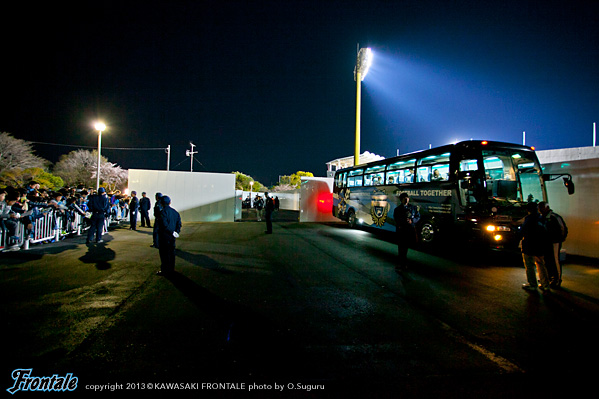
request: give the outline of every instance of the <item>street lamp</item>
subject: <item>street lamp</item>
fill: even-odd
[[[361,48],[358,53],[357,58],[356,66],[354,70],[354,79],[357,83],[356,104],[356,119],[355,142],[354,167],[355,166],[359,165],[360,147],[360,120],[361,98],[361,82],[365,77],[372,62],[372,52],[370,48]]]
[[[100,184],[100,174],[101,152],[101,142],[102,132],[106,129],[106,125],[104,123],[98,122],[94,125],[95,128],[98,132],[98,151],[97,172],[97,179],[96,190],[99,190]]]

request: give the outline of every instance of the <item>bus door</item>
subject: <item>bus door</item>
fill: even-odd
[[[475,158],[466,158],[459,161],[458,176],[458,191],[461,207],[466,208],[471,207],[482,202],[484,198],[483,192],[484,188],[481,172],[482,168],[479,168],[479,160]]]

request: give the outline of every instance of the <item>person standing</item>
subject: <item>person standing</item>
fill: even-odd
[[[150,199],[146,196],[146,192],[142,192],[142,197],[140,200],[139,205],[141,217],[141,227],[146,227],[151,228],[151,226],[149,216],[149,211],[151,208],[151,203]]]
[[[168,275],[174,272],[175,262],[175,256],[176,238],[178,237],[182,227],[180,215],[176,210],[170,207],[171,199],[166,195],[161,198],[162,206],[160,220],[154,223],[159,225],[159,251],[161,262],[161,268],[159,272],[156,273],[159,275]]]
[[[547,292],[550,289],[548,276],[544,258],[544,247],[546,239],[546,230],[541,217],[538,211],[538,204],[530,201],[527,205],[527,210],[528,214],[525,218],[521,228],[522,238],[521,247],[522,245],[522,255],[528,283],[524,284],[522,288],[526,290],[533,291],[540,287],[543,292]],[[537,273],[539,274],[540,286],[538,286],[537,279]]]
[[[159,230],[158,230],[160,215],[162,208],[161,201],[162,195],[159,191],[155,195],[155,203],[153,211],[154,220],[153,237],[153,243],[151,246],[155,248],[158,248],[159,239],[158,234]]]
[[[96,243],[102,242],[102,234],[105,223],[105,219],[108,215],[110,211],[110,203],[103,187],[100,187],[97,194],[90,196],[87,204],[89,212],[91,212],[91,225],[88,231],[86,242],[88,244],[95,238]]]
[[[393,216],[395,223],[398,248],[398,265],[396,269],[401,270],[406,269],[408,265],[407,255],[409,247],[414,247],[417,241],[416,224],[420,219],[418,208],[413,205],[409,204],[409,197],[407,193],[402,193],[399,197],[400,202],[394,211]]]
[[[551,288],[557,288],[561,286],[562,278],[562,268],[560,263],[559,256],[561,250],[562,244],[566,239],[568,231],[567,226],[563,218],[552,210],[546,202],[540,202],[538,208],[547,230],[547,240],[544,251],[544,258]]]
[[[257,213],[257,220],[260,221],[262,220],[263,211],[264,203],[263,199],[258,195],[257,195],[254,201],[255,206]]]
[[[139,206],[139,201],[137,197],[136,196],[136,191],[132,191],[129,205],[130,221],[130,229],[132,230],[136,230],[137,215]]]
[[[267,229],[265,233],[268,234],[272,234],[272,215],[275,208],[275,205],[273,199],[269,196],[268,191],[265,195],[265,217]]]

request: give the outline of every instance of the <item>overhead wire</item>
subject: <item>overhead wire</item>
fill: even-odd
[[[132,147],[106,147],[102,146],[102,150],[167,150],[167,147],[154,148]],[[36,144],[49,145],[69,147],[80,148],[87,148],[96,149],[98,146],[93,146],[73,145],[65,144],[49,143],[43,142],[31,141],[30,143]]]

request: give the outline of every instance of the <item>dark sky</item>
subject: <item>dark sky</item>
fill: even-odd
[[[374,63],[362,86],[362,148],[386,157],[465,139],[486,139],[521,143],[526,130],[526,144],[541,149],[592,146],[592,124],[599,121],[599,10],[596,2],[560,1],[327,1],[115,1],[32,4],[24,1],[20,6],[0,6],[1,60],[3,106],[0,110],[0,129],[24,140],[64,145],[54,146],[35,144],[36,153],[53,162],[76,146],[95,147],[98,141],[92,123],[100,118],[109,126],[103,135],[103,156],[125,168],[166,169],[166,153],[161,150],[126,150],[109,148],[172,148],[171,170],[190,170],[190,159],[185,154],[191,140],[197,146],[193,171],[228,172],[239,170],[268,185],[279,177],[302,169],[323,177],[327,160],[353,155],[355,116],[355,83],[353,79],[357,45],[374,49]]]

